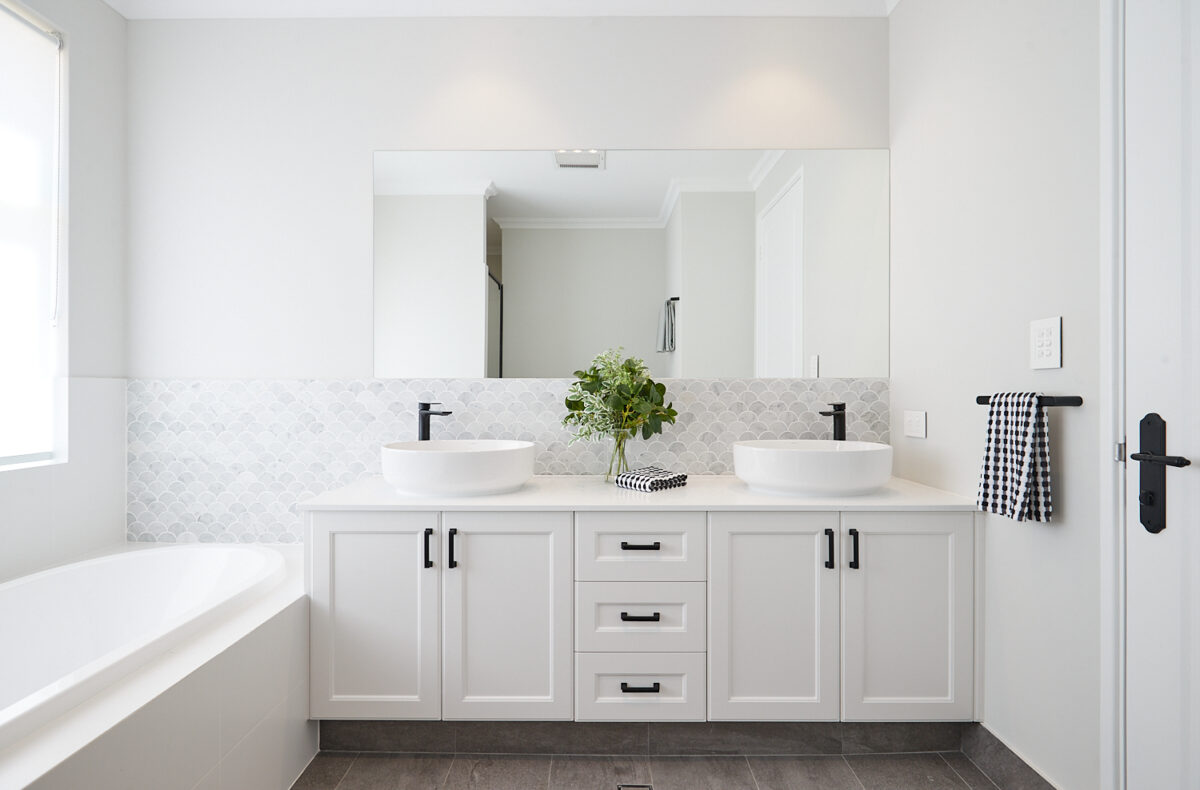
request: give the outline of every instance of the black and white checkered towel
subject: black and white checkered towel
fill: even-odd
[[[619,487],[645,492],[651,492],[684,486],[687,481],[687,474],[671,472],[657,467],[651,466],[628,471],[618,474],[614,483]]]
[[[991,395],[986,448],[981,472],[977,503],[980,510],[1005,516],[1020,521],[1050,522],[1052,511],[1048,421],[1044,410],[1038,403],[1038,394],[1031,392],[997,393]]]

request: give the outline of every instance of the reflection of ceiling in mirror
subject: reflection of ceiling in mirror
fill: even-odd
[[[488,201],[488,214],[503,227],[547,227],[593,223],[622,224],[632,227],[663,227],[675,196],[681,191],[753,191],[783,152],[758,150],[608,150],[604,169],[559,168],[552,151],[506,151],[376,152],[374,162],[375,195],[483,194],[492,187],[495,191]]]

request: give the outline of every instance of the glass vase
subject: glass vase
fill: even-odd
[[[629,436],[627,432],[623,431],[613,435],[614,444],[612,453],[605,480],[610,483],[616,475],[629,470],[629,465],[626,453],[626,446]]]

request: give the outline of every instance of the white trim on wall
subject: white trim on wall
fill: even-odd
[[[1115,461],[1116,445],[1124,442],[1124,273],[1124,0],[1106,0],[1100,4],[1099,81],[1100,92],[1099,167],[1099,331],[1101,336],[1099,367],[1100,446],[1102,450],[1098,459],[1100,648],[1099,663],[1099,768],[1100,790],[1125,790],[1125,564],[1125,464]]]
[[[703,193],[746,192],[754,191],[754,176],[761,164],[761,160],[748,179],[692,178],[674,178],[670,181],[657,217],[617,217],[545,218],[497,217],[491,218],[503,229],[620,229],[639,228],[658,229],[665,228],[682,193]]]

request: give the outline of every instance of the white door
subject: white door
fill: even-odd
[[[443,514],[444,529],[443,712],[444,719],[571,719],[573,715],[573,615],[572,514],[568,512],[457,512]]]
[[[1140,450],[1139,423],[1147,413],[1158,413],[1166,423],[1165,453],[1192,459],[1191,467],[1158,467],[1166,484],[1165,529],[1154,535],[1141,525],[1141,463],[1129,460],[1126,470],[1126,666],[1127,788],[1200,788],[1200,511],[1200,100],[1200,9],[1190,0],[1126,3],[1126,376],[1125,434],[1129,455]]]
[[[957,512],[923,513],[879,513],[851,512],[842,514],[842,605],[843,719],[848,720],[973,720],[974,594],[973,514]]]
[[[835,720],[839,719],[839,575],[835,554],[838,541],[839,517],[837,513],[714,512],[709,515],[709,718],[715,720]]]
[[[799,174],[761,213],[758,220],[758,254],[756,270],[756,306],[755,375],[759,377],[787,377],[816,376],[816,371],[805,372],[803,340],[803,182]]]
[[[312,587],[310,715],[314,718],[379,718],[440,719],[439,617],[437,551],[438,513],[337,512],[312,513],[311,570]]]

